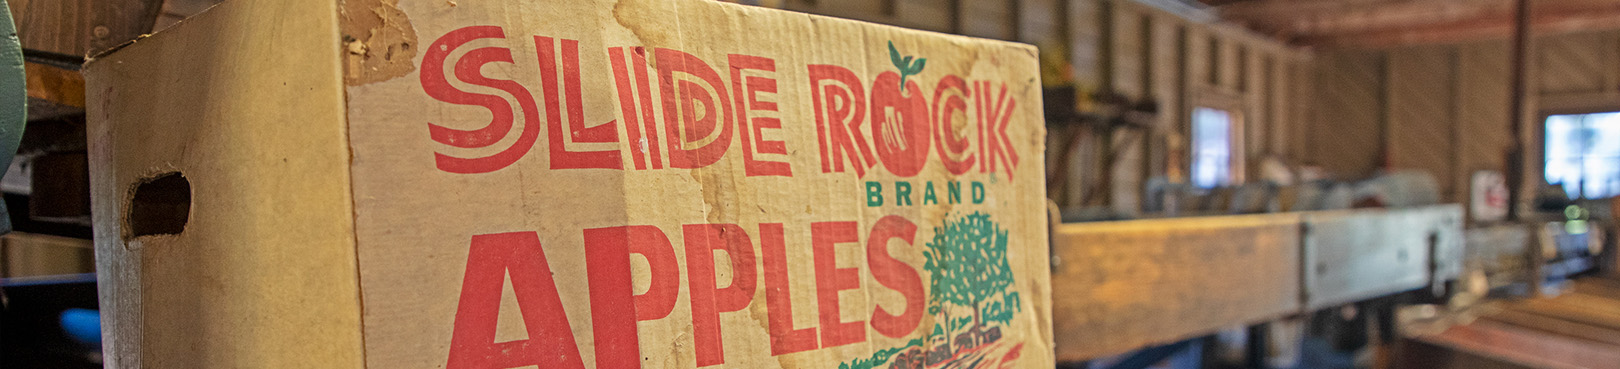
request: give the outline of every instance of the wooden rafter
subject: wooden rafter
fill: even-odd
[[[1383,29],[1352,33],[1318,34],[1293,38],[1294,43],[1308,45],[1338,47],[1375,47],[1414,44],[1451,43],[1484,40],[1504,40],[1510,38],[1513,32],[1513,19],[1511,14],[1401,28]],[[1542,35],[1614,29],[1620,29],[1620,5],[1609,9],[1595,10],[1550,10],[1536,9],[1531,22],[1532,33]]]
[[[1216,9],[1223,19],[1246,26],[1259,32],[1302,45],[1323,46],[1382,46],[1406,44],[1460,42],[1487,39],[1507,39],[1511,33],[1515,2],[1510,0],[1241,0],[1224,2]],[[1539,34],[1620,28],[1620,0],[1536,0],[1534,4],[1533,29]]]

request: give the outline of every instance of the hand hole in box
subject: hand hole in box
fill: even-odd
[[[136,186],[128,208],[127,229],[132,237],[155,235],[177,235],[183,231],[189,219],[189,213],[191,206],[191,187],[188,180],[179,172],[168,172],[149,178]]]

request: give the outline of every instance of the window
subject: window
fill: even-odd
[[[1230,111],[1205,107],[1194,108],[1192,119],[1192,157],[1191,180],[1194,185],[1201,188],[1213,188],[1233,183],[1233,138],[1234,118]]]
[[[1620,111],[1588,114],[1550,115],[1545,120],[1544,175],[1547,183],[1561,185],[1570,198],[1599,198],[1610,197],[1620,194]]]

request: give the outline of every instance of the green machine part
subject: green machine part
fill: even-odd
[[[23,53],[12,14],[8,11],[0,11],[0,35],[5,35],[0,40],[0,163],[8,165],[12,162],[20,145],[26,123],[26,82]],[[0,202],[0,234],[9,233],[12,229],[9,213],[3,202]],[[10,9],[5,0],[0,0],[0,9]],[[4,175],[4,170],[0,170],[0,176]]]

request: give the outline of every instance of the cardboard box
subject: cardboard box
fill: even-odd
[[[1034,47],[699,0],[553,1],[235,0],[88,63],[92,176],[108,359],[115,367],[624,368],[1052,367],[1041,104]]]

